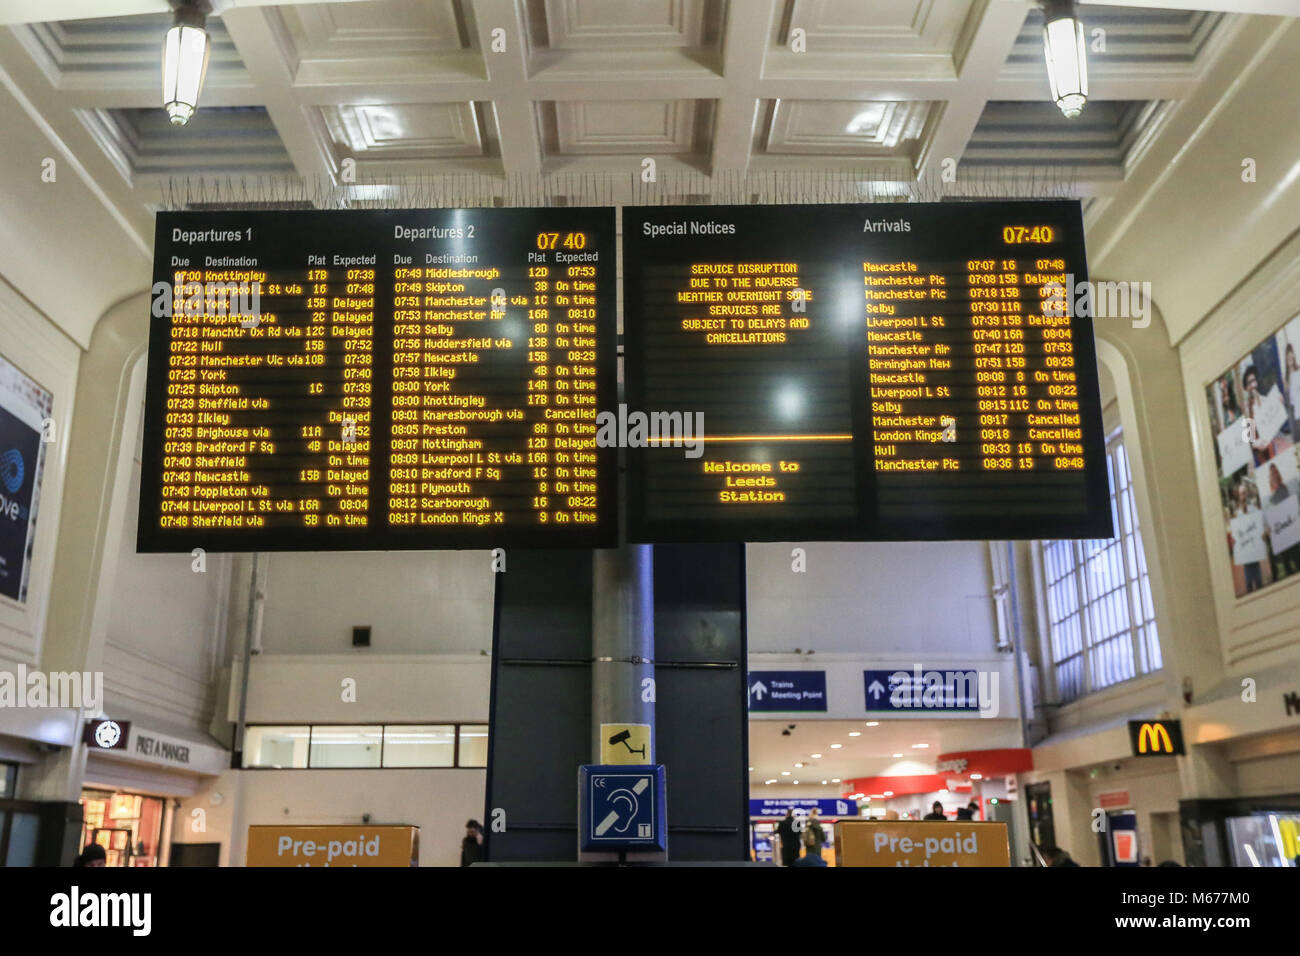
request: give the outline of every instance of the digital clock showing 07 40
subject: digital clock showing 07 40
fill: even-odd
[[[1043,225],[1025,226],[1016,225],[1003,227],[1003,240],[1008,244],[1031,243],[1052,243],[1055,238],[1055,231],[1051,226]]]

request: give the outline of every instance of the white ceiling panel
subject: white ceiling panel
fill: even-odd
[[[974,41],[984,7],[969,0],[884,0],[870,3],[847,0],[782,0],[781,16],[774,21],[764,76],[780,79],[839,79],[846,83],[865,80],[898,79],[942,80],[955,78]],[[803,32],[802,49],[793,44],[796,29]]]
[[[355,156],[383,153],[390,155],[417,156],[428,158],[482,155],[485,150],[474,103],[442,103],[430,104],[404,103],[321,107],[321,114],[334,142]]]
[[[925,53],[952,54],[975,5],[969,0],[813,0],[789,0],[788,12],[776,41],[778,46],[788,46],[792,29],[800,28],[805,31],[810,52],[846,52],[891,55]]]
[[[765,146],[766,153],[812,156],[914,157],[936,104],[922,101],[837,101],[779,100],[772,104]]]
[[[1206,49],[1216,29],[1227,20],[1226,14],[1184,10],[1150,10],[1092,5],[1080,5],[1079,18],[1084,25],[1089,47],[1089,65],[1093,73],[1122,72],[1138,64],[1148,68],[1155,65],[1188,65],[1194,63]],[[1041,12],[1034,10],[1027,18],[1007,61],[1007,68],[1013,71],[1025,65],[1036,71],[1044,65]]]
[[[293,165],[266,111],[259,107],[205,108],[186,127],[172,127],[164,110],[139,108],[81,111],[79,117],[124,176],[135,185],[170,176],[209,175],[283,174],[293,171]]]
[[[1132,151],[1144,143],[1151,128],[1159,122],[1168,105],[1160,102],[1124,101],[1091,101],[1082,115],[1073,121],[1066,120],[1052,103],[988,102],[962,160],[963,165],[1034,166],[1054,165],[1092,170],[1094,175],[1121,178],[1127,165],[1132,161]]]
[[[462,0],[368,0],[356,2],[285,6],[265,13],[266,21],[290,67],[296,86],[340,86],[356,88],[368,85],[426,82],[484,78],[482,57],[473,47],[471,26]]]
[[[475,171],[494,177],[562,172],[627,175],[629,158],[657,157],[664,172],[709,177],[855,167],[905,187],[949,156],[970,166],[1067,169],[1084,191],[1111,189],[1165,127],[1161,119],[1187,99],[1250,18],[1217,12],[1084,4],[1084,23],[1105,30],[1107,49],[1089,53],[1095,98],[1077,121],[1065,121],[1048,101],[1037,14],[1029,0],[361,0],[303,3],[238,3],[209,20],[214,46],[198,118],[187,128],[172,129],[158,108],[159,60],[167,13],[41,22],[0,32],[0,66],[65,142],[87,153],[125,217],[137,217],[157,196],[137,190],[141,177],[204,172],[232,176],[271,170],[338,177],[343,159],[351,158],[370,175]],[[806,37],[805,53],[788,46],[796,29]],[[103,0],[103,10],[127,9],[123,0]],[[49,0],[53,11],[74,9],[69,0]]]
[[[548,48],[558,50],[585,50],[690,48],[716,45],[720,31],[723,3],[719,0],[639,0],[635,3],[613,0],[534,0],[526,7],[535,42],[543,39]]]
[[[63,88],[113,88],[158,87],[161,68],[163,38],[171,23],[171,17],[165,14],[106,19],[94,19],[38,23],[15,28],[15,34],[28,50],[53,85]],[[211,47],[205,85],[245,85],[250,82],[240,56],[221,19],[214,17],[208,23]]]
[[[703,147],[701,128],[703,120],[710,110],[708,101],[684,100],[644,100],[640,101],[570,101],[541,104],[543,126],[554,125],[553,152],[564,155],[621,155],[682,154],[699,152]]]
[[[465,46],[465,33],[458,7],[454,0],[371,0],[367,2],[284,6],[280,12],[299,56],[308,59],[330,59],[377,58],[458,50]]]

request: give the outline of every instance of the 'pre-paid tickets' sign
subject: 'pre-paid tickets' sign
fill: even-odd
[[[997,822],[884,821],[842,820],[835,827],[837,865],[866,867],[1006,867],[1010,865],[1006,824]]]
[[[255,825],[249,827],[246,861],[248,867],[409,867],[418,865],[418,827],[402,825],[362,826],[295,826]]]

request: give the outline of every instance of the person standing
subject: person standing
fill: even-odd
[[[1246,591],[1250,593],[1264,586],[1260,560],[1240,564],[1244,572]],[[1258,506],[1253,506],[1247,483],[1247,479],[1243,478],[1236,486],[1238,505],[1237,516],[1245,516],[1259,511]]]
[[[73,867],[106,867],[107,861],[105,848],[97,843],[91,843],[84,848],[83,852],[74,859]]]
[[[827,867],[828,865],[822,856],[821,848],[823,841],[819,841],[812,827],[815,821],[811,821],[803,836],[803,841],[805,849],[804,855],[792,865],[796,867]],[[820,831],[820,824],[815,824]]]
[[[1068,852],[1062,848],[1052,845],[1040,848],[1042,855],[1049,868],[1061,868],[1078,867],[1081,865],[1073,860]]]
[[[1275,580],[1294,573],[1300,569],[1300,542],[1273,554],[1271,558]],[[1270,492],[1268,500],[1270,506],[1276,507],[1291,497],[1291,493],[1284,481],[1276,463],[1269,463],[1269,480]],[[1285,574],[1279,573],[1279,565],[1285,568]],[[1270,550],[1272,553],[1272,544],[1270,539]]]
[[[794,820],[793,809],[788,807],[786,817],[776,826],[776,832],[779,839],[782,866],[792,866],[799,857],[799,839]]]
[[[826,833],[818,818],[819,811],[818,807],[812,807],[806,826],[814,841],[811,845],[805,838],[805,847],[814,846],[819,859],[821,854],[821,848],[826,844]]]
[[[466,867],[484,859],[483,845],[483,833],[482,828],[478,821],[471,819],[466,823],[466,832],[462,841],[461,858],[461,866]]]
[[[1288,342],[1284,354],[1284,381],[1293,420],[1300,420],[1300,360],[1298,360],[1294,344]]]
[[[923,817],[923,821],[944,821],[946,818],[941,802],[935,801],[932,805],[932,812]]]

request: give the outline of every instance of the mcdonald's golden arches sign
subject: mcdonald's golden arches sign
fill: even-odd
[[[1136,720],[1128,722],[1132,753],[1136,757],[1181,755],[1185,753],[1180,723],[1178,720]]]

